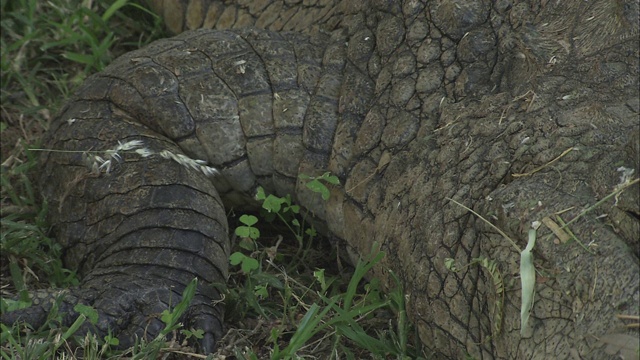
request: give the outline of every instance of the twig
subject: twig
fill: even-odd
[[[617,189],[590,207],[586,209],[571,220],[563,225],[560,229],[563,229],[576,221],[587,213],[600,205],[612,197],[620,193],[629,187],[639,182],[640,182],[640,178],[638,178],[632,181],[631,181]]]
[[[570,147],[557,157],[552,160],[549,162],[531,171],[526,173],[517,174],[513,174],[511,175],[515,178],[520,177],[529,176],[539,171],[552,164],[567,154],[571,151],[575,149],[574,147]]]
[[[522,251],[516,243],[505,233],[500,229],[487,220],[477,213],[471,209],[460,203],[450,198],[446,197],[446,199],[451,201],[475,215],[480,219],[486,223],[491,227],[500,233],[504,238],[508,240],[511,244],[520,254]]]

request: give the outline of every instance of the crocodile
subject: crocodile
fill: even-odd
[[[255,206],[253,196],[259,186],[274,194],[291,194],[354,259],[378,246],[388,254],[371,272],[385,286],[393,286],[390,270],[403,282],[408,314],[434,359],[608,358],[612,353],[598,338],[627,331],[617,314],[638,315],[640,299],[640,211],[637,172],[640,168],[638,52],[638,3],[609,0],[588,1],[366,1],[157,1],[151,3],[178,35],[121,56],[102,72],[90,77],[61,110],[45,136],[48,149],[101,152],[103,156],[51,151],[42,156],[41,192],[49,204],[52,232],[64,249],[64,261],[83,277],[79,288],[64,290],[60,307],[68,323],[76,317],[72,305],[85,302],[99,311],[99,322],[90,330],[104,334],[111,330],[127,346],[138,336],[157,334],[164,326],[156,315],[179,300],[184,288],[196,276],[199,280],[196,295],[183,319],[189,326],[205,330],[198,347],[204,354],[214,350],[223,333],[222,288],[212,285],[225,282],[228,275],[229,238],[225,209]],[[542,222],[533,251],[538,277],[532,308],[521,310],[519,250],[525,249],[533,222]],[[51,305],[51,296],[36,299],[34,307],[1,315],[3,324],[23,319],[34,325],[42,324]],[[341,180],[326,202],[306,188],[297,175],[317,176],[329,171]],[[498,268],[472,266],[480,259],[490,259]],[[520,314],[530,310],[529,325],[521,326]],[[495,282],[496,268],[502,283]]]

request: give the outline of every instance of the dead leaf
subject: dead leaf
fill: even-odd
[[[557,236],[561,243],[565,243],[572,238],[565,232],[565,231],[561,229],[561,227],[548,217],[546,217],[542,219],[542,223],[546,226]]]

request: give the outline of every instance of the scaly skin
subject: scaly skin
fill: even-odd
[[[286,31],[307,32],[311,30],[333,30],[341,20],[344,10],[350,6],[349,2],[334,0],[306,1],[260,0],[247,0],[234,2],[215,0],[149,0],[148,2],[152,9],[162,16],[166,26],[172,33],[177,34],[187,30],[202,29],[234,29],[248,27],[254,27],[274,31]]]
[[[84,278],[81,289],[69,296],[68,304],[81,297],[101,310],[103,322],[128,334],[140,333],[148,316],[165,308],[195,274],[204,281],[188,319],[208,332],[202,348],[210,351],[221,333],[220,314],[209,303],[219,295],[206,285],[225,280],[228,245],[223,206],[249,206],[257,185],[280,194],[291,193],[355,255],[368,253],[376,242],[388,255],[372,274],[390,286],[389,269],[399,276],[405,286],[409,314],[435,358],[459,359],[469,355],[477,359],[608,358],[598,337],[622,331],[616,314],[637,314],[640,297],[638,184],[598,207],[568,227],[592,254],[573,241],[558,245],[547,227],[540,228],[534,252],[539,279],[529,327],[520,330],[519,254],[501,235],[449,199],[465,204],[494,223],[524,248],[531,222],[559,212],[566,222],[614,190],[621,181],[619,167],[640,170],[638,127],[638,5],[612,1],[575,1],[538,4],[494,2],[351,1],[336,7],[339,21],[314,23],[318,28],[304,35],[280,34],[256,28],[231,32],[208,30],[185,33],[122,57],[102,73],[91,78],[59,116],[50,133],[52,149],[110,149],[120,140],[142,139],[155,151],[164,149],[205,160],[222,171],[213,181],[166,159],[129,156],[109,174],[90,178],[78,157],[53,153],[46,158],[43,192],[51,203],[53,228],[66,250],[66,264],[76,264]],[[333,187],[331,200],[324,202],[297,181],[297,174],[318,175],[328,170],[337,175],[345,186]],[[482,255],[496,262],[504,280],[505,294],[497,294],[490,274],[480,266],[464,266]],[[103,281],[131,284],[114,293]],[[453,258],[461,272],[455,273],[445,267],[445,258]],[[133,317],[123,324],[112,320],[126,314]],[[503,296],[501,317],[493,310]]]

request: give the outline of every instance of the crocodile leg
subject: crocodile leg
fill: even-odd
[[[65,264],[77,268],[83,279],[80,288],[67,292],[61,306],[67,324],[74,320],[73,304],[81,301],[99,310],[100,318],[95,330],[104,335],[109,329],[119,337],[123,346],[130,345],[136,336],[154,337],[164,326],[158,318],[161,312],[178,302],[185,286],[196,276],[199,280],[198,290],[186,319],[187,326],[203,329],[207,335],[201,344],[205,352],[213,350],[222,333],[222,309],[214,303],[220,299],[220,292],[213,284],[223,285],[226,281],[229,244],[225,210],[217,191],[223,192],[227,206],[242,206],[252,202],[250,195],[259,184],[269,187],[289,188],[295,185],[295,158],[300,156],[303,116],[318,80],[323,42],[311,43],[294,35],[284,37],[276,34],[247,31],[241,34],[208,31],[159,42],[143,50],[128,54],[91,79],[61,112],[48,135],[47,148],[80,152],[50,152],[43,158],[42,192],[49,203],[53,233],[63,246]],[[36,327],[42,323],[53,299],[52,294],[32,308],[3,315],[2,322],[8,324],[22,317]],[[159,154],[168,152],[206,160],[220,169],[221,174],[210,181],[206,174]],[[111,161],[107,174],[105,162],[98,174],[90,173],[82,151],[92,151],[89,161],[98,155]],[[132,149],[110,156],[109,149],[126,148],[130,141],[138,141],[154,155],[144,157]]]

